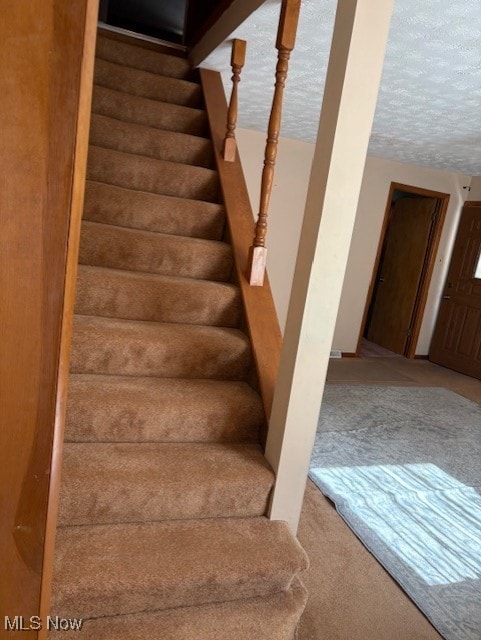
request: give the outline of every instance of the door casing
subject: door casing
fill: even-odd
[[[375,260],[368,292],[355,355],[359,357],[367,321],[369,308],[372,300],[383,248],[386,238],[392,200],[396,190],[406,192],[410,194],[435,198],[439,200],[438,211],[431,238],[427,249],[425,265],[419,287],[419,292],[415,307],[411,324],[412,330],[406,349],[405,356],[411,359],[416,357],[415,352],[420,332],[430,284],[436,257],[449,203],[450,195],[446,193],[438,192],[396,182],[391,182]]]

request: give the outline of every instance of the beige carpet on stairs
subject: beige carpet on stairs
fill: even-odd
[[[200,86],[187,60],[99,33],[84,216],[81,241],[51,614],[84,619],[84,640],[142,639],[163,640],[294,640],[307,595],[298,577],[307,566],[307,557],[284,523],[269,521],[265,515],[274,478],[258,440],[264,421],[261,398],[249,382],[256,378],[249,339],[242,329],[242,301],[235,281],[231,248],[224,240],[225,218]]]

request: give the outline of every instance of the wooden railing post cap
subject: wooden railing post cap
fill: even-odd
[[[246,41],[241,39],[234,39],[233,42],[231,56],[231,66],[243,67],[245,63],[246,51]]]
[[[301,0],[283,0],[282,3],[279,25],[277,36],[276,47],[278,49],[285,49],[290,51],[294,49],[300,10]]]
[[[238,91],[237,86],[240,81],[241,71],[245,61],[246,47],[246,41],[239,39],[233,39],[232,43],[231,64],[233,73],[232,78],[233,85],[231,97],[228,109],[226,136],[224,142],[222,154],[225,161],[232,162],[235,160],[237,147],[235,137],[235,130],[237,121],[238,101]]]

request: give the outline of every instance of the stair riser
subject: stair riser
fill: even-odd
[[[173,236],[148,233],[89,222],[83,222],[79,258],[80,264],[172,276],[225,282],[230,279],[233,267],[231,250],[228,244],[200,241]]]
[[[216,172],[205,168],[158,160],[143,156],[133,155],[92,146],[90,147],[87,171],[87,178],[92,181],[101,182],[139,191],[144,191],[157,194],[213,202],[217,202],[219,193],[218,177]]]
[[[200,86],[190,82],[157,75],[147,72],[126,67],[97,58],[95,63],[94,76],[94,83],[112,89],[147,98],[194,108],[202,108],[202,96]]]
[[[214,326],[235,327],[239,325],[241,310],[240,292],[236,287],[208,282],[179,279],[170,279],[159,280],[152,276],[136,277],[127,272],[81,267],[78,278],[75,310],[77,314],[159,322],[196,324]]]
[[[225,220],[223,208],[216,204],[172,197],[137,191],[133,191],[116,186],[87,181],[83,219],[124,227],[162,233],[216,240],[222,239]]]
[[[90,144],[109,149],[163,160],[208,168],[213,168],[213,153],[210,141],[199,137],[176,132],[163,131],[140,125],[125,122],[97,114],[93,114],[91,119]]]
[[[162,638],[172,640],[217,640],[224,637],[230,640],[242,640],[265,637],[271,640],[294,640],[298,621],[304,609],[307,599],[307,592],[298,582],[288,590],[271,596],[195,607],[182,608],[135,616],[129,616],[92,620],[86,620],[82,629],[82,640],[140,640]]]
[[[265,513],[274,478],[258,446],[240,445],[194,444],[66,444],[64,451],[64,467],[58,525],[90,525],[126,522],[141,522],[223,517],[256,517]]]
[[[80,316],[77,320],[73,339],[71,369],[72,373],[87,373],[111,375],[144,376],[152,376],[170,378],[197,378],[239,380],[246,379],[251,363],[251,355],[249,341],[243,334],[234,330],[229,330],[190,326],[153,324],[149,323],[135,323],[135,328],[118,326],[105,319],[96,319],[92,323],[88,317]]]
[[[263,408],[258,395],[244,383],[193,380],[193,381],[123,378],[100,376],[72,375],[70,379],[65,441],[105,442],[258,442],[258,433],[264,419]]]
[[[192,135],[208,137],[208,125],[205,111],[143,98],[99,86],[94,86],[92,109],[94,113],[141,125],[153,127],[164,130],[177,131]]]
[[[165,76],[183,79],[189,79],[193,76],[188,60],[182,58],[164,54],[159,52],[142,47],[142,43],[134,45],[99,35],[96,45],[96,57],[125,66],[144,70]]]
[[[88,528],[88,534],[85,527],[59,527],[57,538],[57,582],[62,587],[54,590],[52,610],[61,612],[64,617],[88,618],[129,614],[274,595],[289,588],[296,572],[307,568],[307,559],[297,543],[289,536],[286,523],[268,521],[263,518],[226,518],[228,519],[175,521],[147,524],[102,525]],[[98,571],[97,579],[93,581],[90,573],[95,566]],[[80,562],[83,567],[75,571]]]

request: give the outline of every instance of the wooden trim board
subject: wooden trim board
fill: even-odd
[[[429,243],[424,266],[418,291],[418,295],[414,311],[414,318],[412,326],[412,332],[407,346],[406,357],[413,359],[416,353],[416,349],[420,333],[430,285],[433,272],[436,261],[436,257],[445,220],[450,197],[448,193],[431,196],[439,198],[439,203],[436,212],[436,218]]]
[[[47,509],[47,517],[40,600],[40,617],[45,620],[50,612],[50,603],[60,487],[68,385],[76,286],[81,225],[84,199],[92,98],[98,7],[98,0],[87,0],[83,46],[78,91],[77,127],[73,160],[70,211],[70,220],[67,250],[64,297],[56,405],[49,493]],[[39,640],[47,638],[47,628],[43,627],[39,633]]]
[[[68,317],[73,308],[73,280],[75,276],[78,230],[80,219],[88,129],[88,122],[82,120],[80,113],[88,111],[92,80],[86,72],[86,58],[93,55],[93,49],[86,55],[86,23],[95,37],[98,6],[97,0],[31,0],[11,3],[3,10],[0,33],[5,46],[0,62],[0,70],[6,91],[1,102],[2,142],[0,153],[3,180],[0,196],[0,287],[3,295],[0,310],[1,343],[0,376],[0,457],[0,487],[2,510],[0,521],[0,599],[3,615],[38,616],[46,566],[45,541],[55,526],[51,507],[52,491],[61,465],[58,445],[62,432],[70,334]],[[37,631],[24,631],[25,638],[37,638]],[[52,454],[56,461],[52,470]]]

